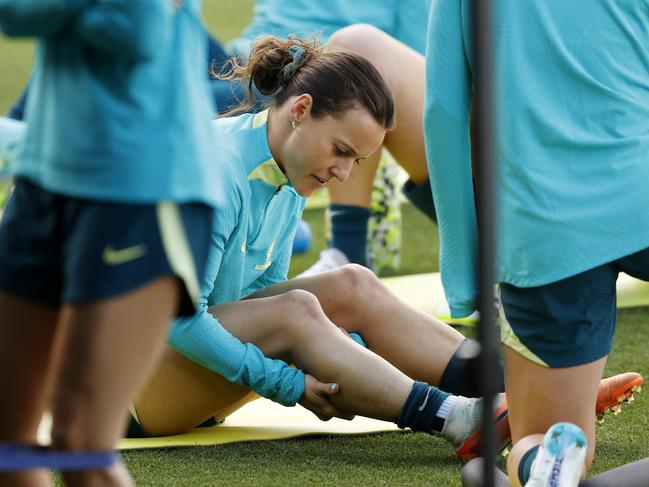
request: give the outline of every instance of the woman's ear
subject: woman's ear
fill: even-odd
[[[291,105],[289,112],[289,114],[291,121],[297,124],[301,123],[304,119],[304,118],[309,116],[312,106],[313,100],[310,94],[302,94],[297,96]]]

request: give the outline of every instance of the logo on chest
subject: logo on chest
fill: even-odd
[[[259,271],[263,271],[267,269],[272,263],[272,256],[275,244],[274,240],[269,247],[267,252],[265,261],[263,264],[259,264],[255,266],[255,270]]]

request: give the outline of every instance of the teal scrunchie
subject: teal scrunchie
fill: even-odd
[[[288,81],[303,64],[305,63],[307,56],[306,50],[301,46],[297,45],[293,45],[288,48],[289,53],[292,55],[292,62],[283,67],[281,71],[281,76],[284,81]]]

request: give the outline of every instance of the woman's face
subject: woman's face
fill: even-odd
[[[295,124],[281,150],[281,165],[294,188],[301,196],[309,196],[315,189],[323,187],[334,177],[342,183],[347,180],[354,165],[359,164],[382,145],[386,130],[363,108],[354,108],[334,117],[330,115],[315,119],[310,114],[310,104],[307,109],[301,112],[290,112],[291,119]]]

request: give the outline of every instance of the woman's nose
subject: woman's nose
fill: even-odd
[[[346,182],[349,178],[354,162],[352,159],[349,159],[336,165],[331,168],[332,175],[342,183]]]

